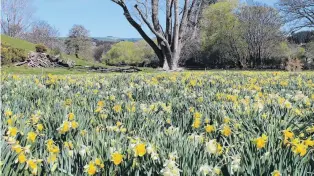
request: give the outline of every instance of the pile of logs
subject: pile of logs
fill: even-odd
[[[68,61],[60,59],[60,55],[55,56],[51,56],[45,53],[31,52],[30,52],[26,61],[17,63],[14,65],[18,66],[26,64],[30,67],[45,67],[43,68],[52,67],[72,67],[74,66],[74,62],[72,61]]]

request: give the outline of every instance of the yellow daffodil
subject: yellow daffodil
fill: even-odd
[[[117,113],[121,112],[122,108],[120,104],[116,104],[118,105],[114,105],[113,110]]]
[[[211,133],[215,131],[215,127],[212,125],[207,125],[206,124],[205,129],[207,133]]]
[[[41,132],[44,128],[43,124],[37,124],[37,126],[36,126],[38,131]]]
[[[8,135],[12,137],[15,137],[17,134],[18,133],[18,129],[15,127],[9,127],[8,131]]]
[[[138,156],[142,157],[143,156],[146,154],[146,148],[145,144],[141,143],[135,146],[135,155]]]
[[[79,124],[77,123],[79,122],[73,121],[71,123],[71,128],[75,129],[78,128]]]
[[[225,125],[221,131],[222,134],[227,137],[231,135],[232,133],[231,128],[227,125]]]
[[[20,163],[24,163],[28,160],[27,159],[24,153],[22,153],[18,155],[18,162]]]
[[[27,136],[27,139],[32,142],[35,142],[37,135],[35,132],[29,132]]]
[[[260,149],[264,148],[267,142],[268,138],[264,133],[262,136],[255,139],[254,141],[256,145],[257,148]]]
[[[120,164],[123,160],[123,155],[118,152],[116,152],[111,155],[111,159],[116,166]]]
[[[281,176],[281,175],[280,171],[276,170],[275,169],[272,173],[272,176]]]
[[[73,114],[75,113],[70,113],[68,114],[68,118],[70,121],[74,120],[75,115]]]
[[[92,162],[91,162],[86,166],[85,167],[85,172],[89,173],[87,174],[90,175],[95,175],[97,171],[97,169],[96,165]]]

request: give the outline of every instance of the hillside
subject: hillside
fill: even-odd
[[[8,44],[15,48],[23,49],[27,51],[34,51],[35,49],[35,44],[31,43],[27,41],[15,38],[10,37],[5,35],[1,35],[1,42],[3,42]]]
[[[1,42],[7,43],[8,44],[15,48],[23,49],[27,52],[33,51],[35,50],[35,46],[36,44],[23,40],[15,38],[10,37],[5,35],[1,35]],[[82,59],[78,59],[73,55],[68,55],[64,53],[62,55],[65,59],[69,59],[75,62],[77,64],[75,65],[88,66],[105,66],[105,64],[97,63],[92,60],[92,58],[90,58],[87,60]]]

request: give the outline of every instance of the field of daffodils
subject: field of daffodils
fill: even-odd
[[[1,75],[2,88],[1,125],[1,154],[0,167],[2,175],[8,176],[23,175],[71,175],[138,176],[147,175],[178,176],[248,175],[259,176],[297,176],[314,175],[314,73],[308,72],[301,73],[273,72],[235,72],[214,71],[208,72],[158,73],[70,75],[19,75],[5,74]]]

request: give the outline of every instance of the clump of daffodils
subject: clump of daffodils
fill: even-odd
[[[28,159],[26,163],[27,163],[25,170],[26,169],[28,169],[28,167],[33,175],[37,175],[38,170],[38,166],[40,166],[42,161],[44,160],[40,159],[29,159],[29,161]]]
[[[268,140],[268,139],[267,135],[263,134],[262,135],[262,136],[255,139],[254,138],[254,143],[255,143],[257,148],[260,149],[264,148]]]
[[[108,126],[105,128],[109,131],[111,131],[125,133],[127,130],[119,120],[117,123],[116,121],[116,125],[112,126]]]
[[[175,160],[179,157],[177,156],[176,152],[174,152],[169,154],[169,159],[165,160],[164,165],[163,164],[164,168],[161,170],[161,174],[164,176],[180,176],[180,172],[182,171],[178,168],[178,165]]]
[[[237,172],[238,172],[241,167],[240,165],[241,161],[241,157],[240,155],[236,155],[231,157],[232,158],[231,165],[231,173],[232,175]]]
[[[178,133],[179,131],[179,127],[169,126],[171,127],[166,128],[165,130],[165,134],[169,136],[171,136]]]
[[[16,144],[12,146],[12,150],[18,155],[18,157],[15,161],[15,163],[19,163],[22,164],[26,162],[27,160],[27,154],[29,154],[30,153],[30,149],[31,145],[29,145],[24,147],[20,146],[22,145]]]
[[[213,140],[208,140],[210,141],[206,142],[205,147],[205,149],[208,153],[213,154],[220,154],[218,155],[222,154],[223,150],[223,148],[220,143],[217,142],[216,139],[211,139]]]
[[[64,134],[68,132],[72,129],[77,129],[79,125],[78,122],[75,121],[74,118],[75,117],[73,113],[69,113],[71,114],[68,114],[68,120],[63,121],[63,122],[59,128],[57,129],[60,134]]]
[[[209,166],[208,164],[203,164],[205,165],[202,165],[199,169],[198,173],[205,176],[208,175],[212,176],[219,175],[220,175],[221,171],[221,169],[220,168],[216,166],[216,167]]]
[[[157,152],[156,147],[151,144],[148,144],[146,148],[148,154],[150,155],[152,160],[159,160],[159,154]]]
[[[204,135],[202,134],[199,135],[195,133],[192,134],[187,138],[191,140],[192,140],[192,141],[197,143],[197,144],[205,142],[204,141]]]
[[[94,175],[100,171],[100,170],[104,168],[104,165],[101,159],[100,158],[96,158],[94,161],[90,161],[89,164],[85,165],[84,168],[85,172],[89,175]]]
[[[192,126],[192,127],[196,129],[200,127],[202,122],[202,114],[198,112],[195,112],[193,115],[194,120]]]
[[[291,142],[292,144],[292,150],[296,155],[305,156],[307,152],[308,147],[309,146],[305,145],[304,141],[302,141],[297,138],[295,139]]]
[[[74,150],[74,146],[72,142],[73,141],[70,141],[66,142],[68,141],[64,142],[64,146],[66,150],[68,155],[71,157],[73,156]]]
[[[57,160],[58,155],[60,151],[59,147],[56,145],[55,144],[53,140],[52,139],[48,139],[50,140],[47,140],[46,146],[48,150],[49,154],[48,159],[47,157],[47,162],[51,164],[56,162]]]
[[[228,125],[223,125],[223,126],[221,130],[221,134],[226,137],[230,136],[232,134],[232,130],[231,129]]]

